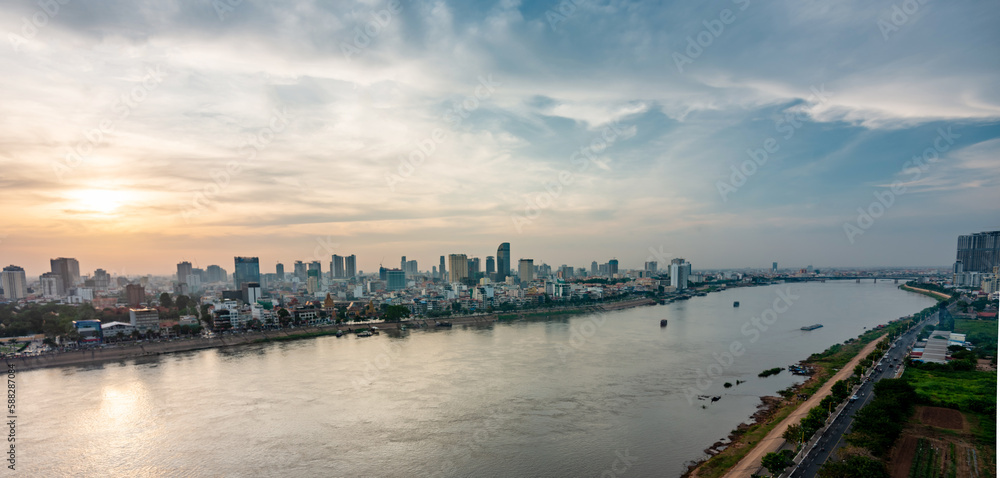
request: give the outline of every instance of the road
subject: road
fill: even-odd
[[[821,465],[832,456],[836,457],[836,451],[846,445],[843,435],[848,433],[853,422],[853,415],[872,400],[874,383],[884,378],[895,378],[905,360],[907,352],[915,342],[920,331],[927,325],[937,324],[939,311],[929,317],[923,322],[896,340],[893,345],[876,367],[856,393],[858,400],[848,403],[832,424],[804,458],[797,468],[792,471],[788,478],[808,478],[815,477]]]

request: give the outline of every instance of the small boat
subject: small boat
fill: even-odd
[[[738,301],[734,301],[733,303],[733,307],[738,307],[740,306],[740,302]]]
[[[805,331],[809,331],[817,329],[823,327],[823,325],[821,324],[813,324],[815,325],[801,327],[801,330]]]
[[[356,334],[358,338],[363,337],[370,337],[373,335],[371,331],[366,330]]]
[[[335,334],[336,337],[342,337],[344,334],[345,333],[341,330],[338,330]]]
[[[660,326],[662,327],[666,327],[668,324],[668,320],[666,319],[662,319],[660,322]]]
[[[436,322],[436,326],[441,327],[452,327],[452,324],[449,322],[445,322],[441,321],[443,322]]]

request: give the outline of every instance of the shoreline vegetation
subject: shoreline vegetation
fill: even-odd
[[[939,301],[943,301],[948,300],[952,298],[952,296],[944,293],[915,287],[908,284],[900,285],[900,289],[906,290],[912,292],[917,293],[928,296],[935,299]]]
[[[908,329],[923,320],[939,307],[933,305],[915,314],[911,320],[894,322],[883,328],[868,330],[857,338],[833,345],[823,352],[815,354],[799,363],[813,368],[815,372],[807,381],[779,392],[785,398],[761,397],[762,403],[751,417],[752,424],[741,423],[724,441],[719,441],[703,451],[708,457],[690,463],[682,478],[716,478],[740,472],[736,468],[744,458],[760,446],[764,446],[768,435],[794,413],[802,414],[811,408],[807,405],[814,398],[814,394],[823,390],[828,394],[833,383],[830,379],[838,373],[850,372],[845,367],[853,361],[862,360],[869,353],[866,348],[875,344],[885,335],[900,332],[902,328]]]
[[[387,322],[352,324],[321,325],[234,334],[224,334],[207,337],[185,338],[161,341],[131,343],[111,347],[89,348],[24,357],[4,358],[8,367],[12,365],[19,371],[68,366],[82,366],[147,358],[168,354],[209,349],[235,347],[272,342],[297,340],[334,335],[339,331],[354,333],[377,327],[383,331],[397,331],[404,325],[408,330],[435,328],[436,319],[420,319],[398,322]],[[447,317],[447,321],[455,325],[486,325],[498,322],[549,316],[565,316],[590,313],[598,313],[656,304],[654,300],[647,298],[634,298],[620,301],[564,309],[524,311],[520,313],[459,316]]]

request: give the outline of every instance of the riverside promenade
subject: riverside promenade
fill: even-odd
[[[24,357],[4,357],[5,365],[13,365],[17,371],[66,366],[77,366],[144,358],[173,353],[218,348],[235,347],[271,341],[294,340],[334,334],[338,331],[350,332],[375,327],[383,331],[399,330],[402,325],[408,328],[434,328],[437,321],[447,321],[454,325],[487,325],[497,322],[497,314],[474,315],[411,320],[400,322],[373,322],[310,326],[240,333],[220,334],[210,338],[202,337],[136,342],[129,342],[102,347],[91,347]],[[583,313],[608,311],[655,304],[654,300],[641,298],[580,307],[546,309],[553,311],[579,311]],[[547,310],[531,309],[523,312],[527,315],[543,315]]]

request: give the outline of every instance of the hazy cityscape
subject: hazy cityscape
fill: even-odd
[[[452,0],[116,2],[41,0],[5,2],[1,10],[0,141],[0,356],[7,368],[5,473],[12,476],[660,477],[709,478],[996,478],[1000,277],[1000,11],[994,2],[761,3],[739,0],[700,3],[588,0],[456,2]]]

